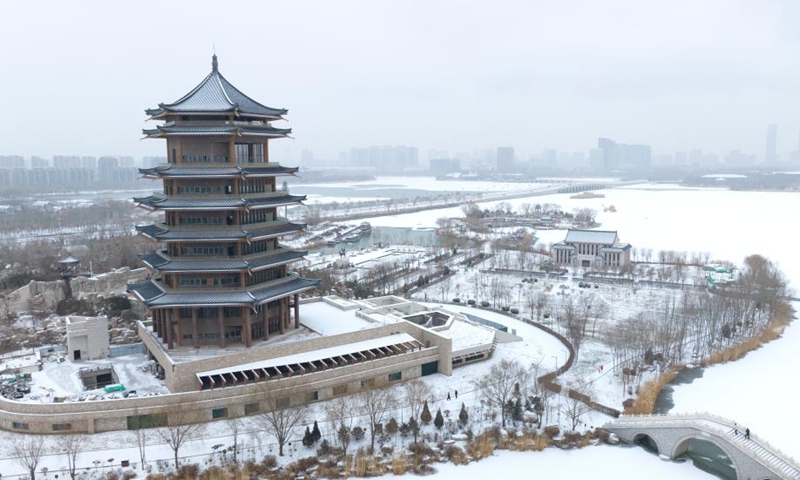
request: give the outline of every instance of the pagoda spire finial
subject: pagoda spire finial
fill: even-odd
[[[213,72],[217,72],[218,70],[218,62],[216,54],[213,54],[212,57],[212,70]]]

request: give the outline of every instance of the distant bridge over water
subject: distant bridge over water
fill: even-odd
[[[619,436],[621,440],[630,443],[637,443],[647,438],[651,440],[659,453],[674,458],[686,452],[690,440],[695,439],[707,441],[715,445],[727,455],[736,471],[738,480],[800,480],[800,466],[793,459],[751,433],[749,440],[745,438],[742,425],[737,428],[733,421],[709,414],[680,414],[678,415],[658,415],[624,416],[607,424],[602,428]]]

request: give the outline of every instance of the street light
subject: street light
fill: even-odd
[[[558,356],[556,355],[552,355],[553,359],[554,357],[555,369],[558,370]]]

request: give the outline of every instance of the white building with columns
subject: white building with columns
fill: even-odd
[[[566,265],[583,268],[599,268],[603,267],[618,268],[627,267],[630,263],[630,257],[631,245],[620,242],[616,231],[586,230],[577,230],[569,229],[565,239],[553,245],[551,251],[551,255],[554,263],[560,265]]]

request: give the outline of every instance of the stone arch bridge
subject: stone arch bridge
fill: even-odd
[[[737,480],[767,480],[800,479],[800,466],[792,459],[751,433],[749,440],[745,438],[742,426],[737,427],[733,421],[709,414],[680,414],[676,415],[658,415],[624,416],[602,427],[628,443],[634,443],[648,437],[652,440],[660,454],[674,458],[686,452],[690,440],[695,439],[707,441],[717,446],[727,455],[737,473]]]

